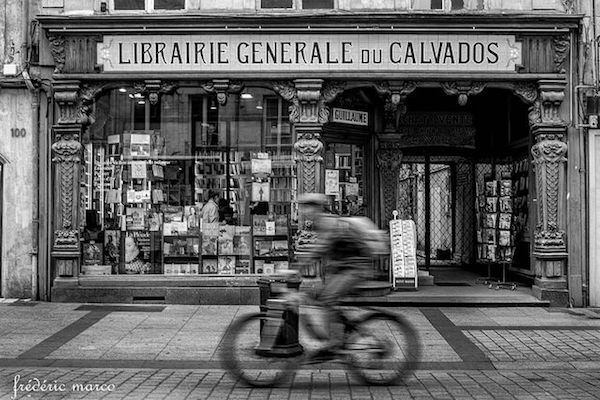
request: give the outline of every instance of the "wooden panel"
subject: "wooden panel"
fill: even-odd
[[[69,73],[85,73],[94,72],[94,68],[97,63],[97,53],[96,48],[99,37],[95,36],[72,36],[65,39],[65,66],[62,72]]]
[[[523,45],[523,65],[524,69],[520,72],[529,73],[550,73],[555,72],[554,53],[552,45],[552,36],[527,36],[521,38]]]
[[[600,307],[600,183],[600,130],[590,130],[589,157],[589,241],[590,245],[589,256],[589,305],[593,307]]]

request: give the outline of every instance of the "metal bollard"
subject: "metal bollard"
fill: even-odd
[[[260,294],[260,311],[267,314],[267,318],[272,319],[272,321],[261,321],[260,332],[260,344],[256,350],[257,354],[265,356],[276,356],[280,357],[295,356],[302,353],[303,349],[298,340],[299,316],[299,311],[297,306],[289,310],[283,300],[277,299],[278,295],[277,287],[282,285],[289,289],[298,290],[302,280],[295,278],[284,278],[271,276],[260,278],[257,282],[259,286]],[[278,329],[287,325],[277,321],[285,321],[292,329]]]

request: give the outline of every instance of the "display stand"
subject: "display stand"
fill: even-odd
[[[506,282],[506,269],[512,262],[514,254],[514,242],[513,183],[511,179],[503,176],[501,180],[486,179],[482,193],[479,193],[478,199],[479,211],[478,215],[479,219],[477,237],[478,235],[478,259],[487,264],[488,270],[488,276],[477,281],[487,285],[491,288],[516,290],[517,284],[513,282]],[[502,265],[502,281],[491,277],[491,264]]]
[[[394,210],[392,213],[394,219],[389,221],[390,229],[391,261],[390,276],[394,290],[403,289],[407,289],[416,290],[418,286],[418,272],[416,261],[416,227],[414,221],[410,220],[398,220],[398,211]]]

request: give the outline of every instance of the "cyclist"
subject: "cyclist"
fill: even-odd
[[[371,277],[373,272],[369,261],[376,255],[388,253],[387,236],[383,234],[371,220],[365,217],[342,217],[325,212],[325,208],[328,202],[327,196],[319,193],[307,193],[300,196],[298,202],[305,217],[313,222],[313,229],[317,235],[316,241],[303,247],[302,252],[298,257],[300,262],[326,257],[323,264],[325,268],[325,283],[317,298],[326,311],[330,326],[328,343],[315,354],[313,358],[317,360],[325,360],[334,358],[336,351],[341,348],[344,342],[343,326],[336,308],[339,304],[341,299],[355,290],[358,283]]]

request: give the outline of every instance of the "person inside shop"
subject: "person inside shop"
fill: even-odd
[[[234,212],[228,201],[224,198],[220,198],[218,203],[219,207],[219,222],[224,222],[227,224],[233,224],[233,216]]]
[[[219,208],[218,204],[220,196],[218,192],[211,189],[209,192],[209,197],[207,202],[202,208],[202,214],[201,216],[203,224],[214,223],[219,222]]]
[[[337,308],[341,299],[353,292],[358,284],[373,276],[370,260],[376,256],[389,253],[389,248],[386,235],[369,218],[356,216],[348,217],[342,217],[326,212],[327,196],[317,193],[308,193],[303,195],[297,200],[304,216],[312,222],[312,228],[317,235],[317,241],[304,247],[303,252],[298,254],[298,259],[300,263],[324,258],[325,277],[324,286],[316,298],[323,307],[329,324],[329,339],[327,344],[316,352],[314,359],[328,360],[335,358],[336,351],[342,347],[344,338],[344,328],[341,322]],[[328,331],[326,326],[316,328],[320,331]]]

